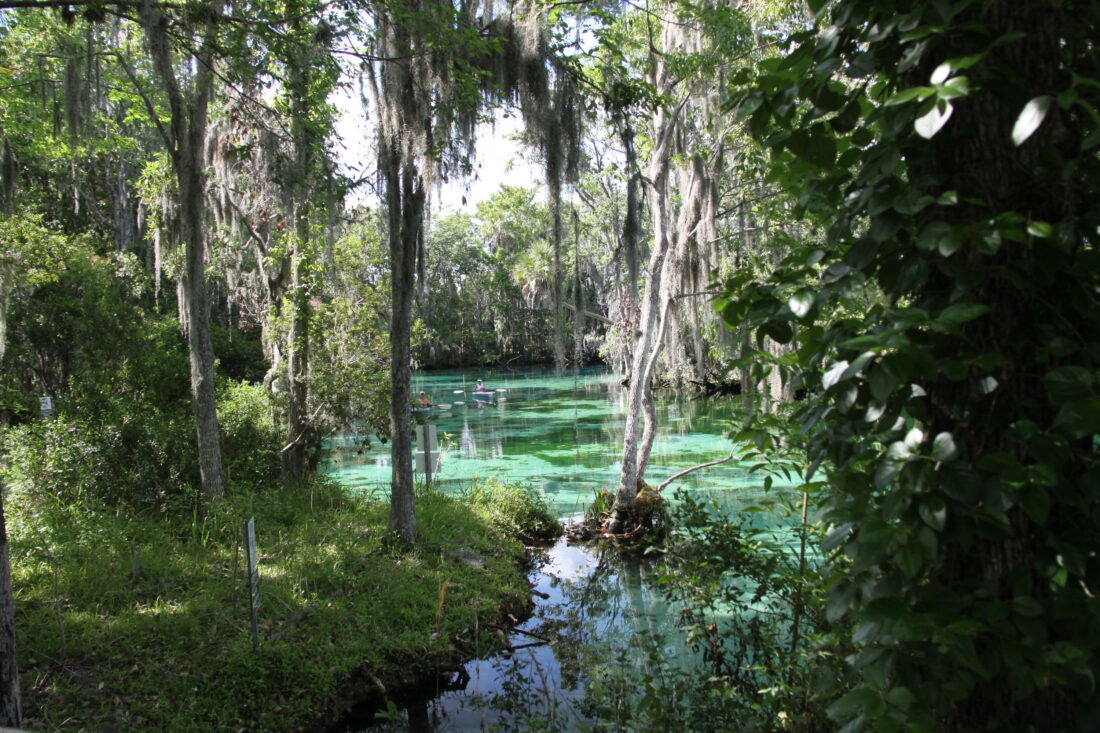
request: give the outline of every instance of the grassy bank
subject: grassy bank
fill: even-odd
[[[515,520],[530,508],[513,486],[482,486],[462,500],[427,492],[417,499],[421,540],[412,551],[401,551],[386,539],[388,505],[351,495],[322,480],[300,488],[233,497],[211,515],[183,521],[94,510],[87,505],[8,499],[26,728],[37,730],[305,730],[335,717],[348,703],[498,644],[500,636],[485,625],[524,611],[529,598]],[[241,522],[255,516],[262,595],[259,651],[252,651]],[[500,508],[516,507],[510,519]]]

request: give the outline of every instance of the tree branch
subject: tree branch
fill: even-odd
[[[680,472],[667,479],[656,488],[656,492],[659,493],[667,486],[674,481],[688,474],[697,470],[727,462],[733,459],[735,455],[736,445],[731,450],[729,455],[725,458],[691,467]]]

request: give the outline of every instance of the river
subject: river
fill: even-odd
[[[631,706],[637,685],[659,665],[666,676],[700,663],[677,632],[678,609],[670,607],[651,579],[655,566],[644,559],[599,558],[593,549],[560,541],[540,552],[531,579],[536,592],[536,613],[509,637],[516,652],[470,663],[447,685],[403,702],[391,721],[369,718],[347,721],[345,730],[469,731],[474,730],[577,730],[607,724],[616,707]],[[414,395],[423,389],[437,407],[416,417],[436,426],[441,459],[432,481],[438,490],[457,491],[475,479],[499,475],[502,480],[526,482],[541,494],[563,523],[579,518],[597,490],[616,487],[620,463],[626,393],[615,376],[598,369],[557,376],[543,371],[430,372],[414,376]],[[734,415],[731,403],[686,396],[663,396],[657,403],[658,428],[647,477],[652,485],[686,468],[728,456]],[[762,479],[734,461],[693,472],[672,487],[730,509],[778,502],[762,490]],[[325,470],[346,485],[385,497],[389,480],[389,453],[375,440],[365,449],[362,436],[341,436],[328,454]],[[471,394],[479,377],[492,396]],[[478,407],[474,399],[494,403]]]

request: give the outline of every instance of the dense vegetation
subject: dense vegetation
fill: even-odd
[[[779,547],[741,518],[720,517],[687,500],[666,546],[666,585],[712,668],[700,688],[655,664],[635,682],[683,707],[602,709],[615,725],[671,726],[670,713],[754,729],[1093,730],[1098,719],[1097,493],[1100,116],[1096,4],[1082,0],[798,1],[510,4],[434,0],[51,3],[0,1],[0,409],[4,466],[0,488],[0,725],[57,727],[89,715],[110,727],[186,728],[174,715],[239,728],[248,714],[272,715],[292,689],[324,708],[352,669],[446,650],[398,635],[382,650],[369,626],[398,613],[354,611],[381,572],[435,598],[444,640],[516,595],[513,545],[470,547],[475,531],[520,537],[545,523],[527,492],[507,486],[471,486],[472,514],[412,485],[409,374],[413,367],[605,362],[629,382],[620,482],[600,496],[609,534],[621,536],[632,521],[653,443],[655,387],[693,388],[738,399],[744,421],[730,430],[761,473],[796,477],[802,499],[797,552]],[[308,660],[274,628],[259,658],[241,647],[231,581],[241,518],[253,511],[271,533],[272,596],[285,606],[267,620],[309,630],[311,640],[346,632],[346,650],[322,649]],[[315,476],[322,437],[354,422],[390,440],[393,475],[389,507],[345,494]],[[440,184],[454,185],[476,166],[478,122],[513,115],[542,182],[510,180],[486,200],[446,208],[431,201]],[[195,649],[226,659],[233,688],[224,705],[169,711],[157,702],[161,666]],[[495,592],[471,579],[442,601],[462,549],[494,557]],[[340,160],[338,102],[361,98],[367,122],[341,142],[372,160],[364,173]],[[197,691],[209,669],[173,676]],[[168,629],[181,646],[167,653],[154,638]],[[139,687],[121,689],[122,655]],[[257,697],[251,679],[267,680],[276,697]]]

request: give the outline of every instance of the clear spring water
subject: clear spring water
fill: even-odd
[[[436,372],[417,374],[413,381],[413,392],[425,391],[436,405],[430,412],[415,412],[413,418],[435,424],[441,450],[441,465],[432,482],[443,490],[462,490],[473,478],[497,475],[506,480],[527,482],[545,496],[554,511],[564,519],[581,512],[598,489],[616,489],[620,469],[626,393],[616,376],[595,369],[558,376],[541,370],[506,372]],[[729,454],[731,444],[727,436],[733,427],[733,407],[729,402],[684,396],[659,398],[656,407],[658,427],[646,480],[655,485],[684,468],[719,459]],[[351,434],[333,438],[324,469],[346,485],[387,497],[390,477],[389,450],[375,436]],[[722,500],[759,500],[761,479],[733,462],[691,473],[674,486],[707,493],[720,492]],[[472,392],[476,378],[482,378],[495,397],[493,406],[475,407]],[[370,449],[363,445],[364,439],[370,439]]]
[[[653,662],[685,668],[699,662],[674,633],[679,611],[669,606],[647,578],[652,568],[646,561],[599,558],[592,549],[560,541],[546,550],[531,578],[539,597],[534,616],[508,637],[513,645],[533,644],[508,655],[470,662],[454,690],[439,689],[403,702],[398,720],[372,723],[372,714],[345,722],[345,730],[465,731],[470,730],[588,730],[599,720],[593,712],[593,697],[633,693],[607,689],[638,678],[607,670],[625,665],[644,666]],[[461,491],[473,478],[497,475],[508,481],[524,481],[540,492],[563,522],[579,517],[597,490],[616,488],[620,466],[626,392],[615,376],[599,369],[559,375],[539,370],[483,372],[434,372],[415,375],[412,392],[426,391],[437,407],[413,417],[436,425],[442,456],[432,482],[443,491]],[[653,486],[683,469],[727,456],[735,410],[728,400],[665,396],[657,401],[658,429],[646,478]],[[387,498],[390,471],[388,449],[373,436],[347,435],[333,439],[325,470],[347,485]],[[669,488],[694,492],[730,509],[771,500],[762,490],[763,479],[733,461],[691,473]],[[492,406],[477,407],[471,392],[478,377],[494,395]],[[779,521],[778,515],[755,515],[769,524]],[[554,640],[553,644],[539,644],[540,637]],[[640,640],[650,645],[639,652]]]

